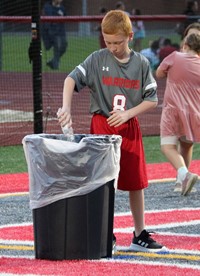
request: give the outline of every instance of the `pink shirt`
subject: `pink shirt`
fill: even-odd
[[[192,55],[188,53],[183,53],[175,51],[164,59],[159,66],[161,70],[167,71],[167,79],[165,93],[164,98],[162,115],[161,122],[161,136],[186,136],[187,139],[194,142],[200,142],[200,57],[197,55]]]

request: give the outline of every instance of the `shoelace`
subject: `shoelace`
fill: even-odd
[[[155,234],[155,232],[153,231],[146,231],[147,237],[147,238],[153,242],[155,241],[151,236],[151,234]]]

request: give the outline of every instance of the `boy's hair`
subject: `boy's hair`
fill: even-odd
[[[186,37],[184,43],[189,46],[189,48],[195,52],[199,55],[200,53],[200,35],[198,34],[190,34],[190,35]]]
[[[128,15],[124,12],[120,10],[112,10],[108,12],[104,17],[101,24],[102,32],[106,34],[110,34],[112,35],[119,34],[123,34],[127,36],[129,36],[132,31],[132,24]]]

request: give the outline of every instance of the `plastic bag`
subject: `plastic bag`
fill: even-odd
[[[58,200],[74,196],[84,195],[92,191],[114,179],[117,181],[119,172],[120,148],[122,139],[121,136],[115,135],[93,135],[75,134],[73,142],[69,141],[69,138],[63,134],[32,134],[24,137],[22,141],[28,167],[29,179],[30,205],[31,209],[42,207]]]

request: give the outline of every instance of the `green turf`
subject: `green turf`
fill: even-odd
[[[24,33],[16,34],[12,35],[6,34],[3,35],[3,45],[2,50],[3,48],[3,71],[10,72],[32,72],[32,64],[29,62],[28,51],[31,39],[30,34]],[[92,52],[95,50],[99,49],[98,38],[97,36],[88,37],[68,36],[68,47],[66,53],[62,56],[60,65],[59,72],[69,72]],[[52,70],[46,66],[46,62],[52,57],[52,50],[47,52],[43,47],[42,43],[42,70],[44,73]]]
[[[144,146],[145,150],[146,158],[147,163],[155,163],[168,162],[167,160],[161,152],[160,149],[160,137],[158,136],[150,136],[148,137],[143,137]],[[200,157],[200,144],[194,144],[193,155],[193,160],[198,160]]]
[[[3,66],[2,71],[9,72],[32,72],[32,65],[29,61],[28,51],[31,39],[29,32],[16,33],[11,34],[9,33],[5,33],[2,38],[3,45],[2,46],[2,52]],[[58,72],[70,72],[78,64],[85,59],[88,55],[94,51],[99,49],[99,45],[98,36],[96,35],[84,37],[82,36],[68,35],[68,47],[66,53],[62,56],[60,66]],[[42,71],[45,72],[53,71],[46,66],[46,62],[51,59],[52,55],[52,50],[46,52],[41,42],[42,50]],[[152,35],[153,36],[148,35],[142,42],[143,48],[147,48],[150,40],[151,41],[156,39],[160,36]],[[170,34],[171,41],[179,43],[180,39],[176,34]]]
[[[10,146],[0,147],[0,174],[7,173],[27,172],[27,166],[23,149],[24,148],[20,145],[16,146]],[[157,163],[166,162],[165,158],[160,151],[160,145],[159,147],[160,140],[159,136],[153,136],[149,137],[145,137],[143,138],[145,151],[146,159],[147,163]],[[195,144],[194,149],[193,159],[195,160],[199,159],[200,155],[200,144]]]
[[[16,145],[18,146],[1,146],[0,149],[0,174],[7,173],[27,172],[27,166],[23,149],[24,148],[20,145]]]

